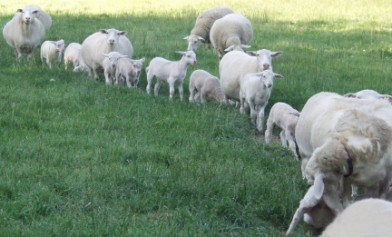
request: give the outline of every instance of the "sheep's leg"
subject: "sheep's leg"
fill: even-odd
[[[286,230],[286,235],[288,235],[292,233],[304,215],[305,211],[305,208],[301,207],[299,207],[296,211],[291,222],[287,231]]]
[[[281,143],[283,147],[288,147],[289,145],[289,141],[286,136],[286,134],[285,134],[287,130],[285,131],[286,130],[282,130],[279,135],[280,137]]]
[[[104,73],[105,79],[105,83],[108,85],[112,84],[111,83],[111,79],[109,75],[109,73],[105,72]]]
[[[257,113],[256,120],[257,130],[260,132],[262,132],[263,128],[263,123],[264,113],[265,105],[263,106],[257,106],[259,110],[258,115]]]
[[[181,102],[183,99],[183,83],[181,82],[178,86],[178,90]]]
[[[154,76],[150,74],[148,70],[147,77],[147,83],[146,90],[149,95],[151,92],[151,86],[153,77]]]
[[[194,102],[195,90],[196,89],[191,87],[190,90],[189,102]]]
[[[265,141],[267,144],[271,143],[272,137],[272,135],[274,124],[273,120],[271,115],[270,115],[267,121],[267,124],[265,134]]]
[[[245,103],[245,97],[244,99],[241,95],[240,100],[240,109],[239,110],[241,114],[245,114],[245,105],[246,101]],[[236,103],[237,105],[237,102]]]
[[[206,97],[205,93],[200,93],[200,99],[201,103],[206,103]]]
[[[157,80],[157,81],[154,87],[154,95],[157,96],[158,96],[158,95],[162,81],[158,79]]]

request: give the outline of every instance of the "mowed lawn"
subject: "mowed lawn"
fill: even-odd
[[[185,101],[179,101],[177,90],[173,101],[168,100],[168,86],[163,84],[158,97],[146,94],[146,76],[143,70],[137,90],[123,86],[105,85],[102,73],[99,81],[92,80],[85,74],[65,70],[63,64],[51,70],[40,61],[38,48],[32,61],[22,60],[16,61],[14,52],[0,36],[0,236],[283,236],[299,203],[308,188],[302,177],[299,163],[290,151],[279,145],[277,137],[273,144],[265,145],[263,136],[257,136],[248,116],[240,114],[237,108],[211,102],[204,105],[190,104],[187,99],[189,74],[194,70],[203,69],[219,77],[217,54],[210,47],[202,46],[197,52],[197,65],[189,66],[184,85]],[[310,96],[321,91],[333,91],[341,94],[366,89],[392,94],[392,6],[388,0],[373,1],[369,0],[288,1],[281,0],[249,1],[146,1],[38,0],[34,2],[52,15],[53,25],[44,38],[48,40],[64,39],[67,46],[71,42],[82,42],[87,36],[101,29],[112,28],[126,31],[134,47],[134,59],[145,58],[144,69],[152,58],[159,56],[178,61],[181,56],[174,51],[186,50],[187,44],[183,38],[188,35],[199,13],[213,6],[226,5],[250,19],[255,31],[250,50],[267,49],[283,52],[283,56],[273,60],[274,70],[285,77],[276,80],[266,114],[275,102],[287,102],[299,111]],[[2,28],[17,10],[31,2],[30,1],[4,1],[0,3],[0,24]],[[315,236],[314,232],[302,222],[292,236]]]

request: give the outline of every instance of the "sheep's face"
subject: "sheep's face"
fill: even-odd
[[[257,56],[260,70],[272,70],[272,59],[273,57],[277,57],[283,55],[283,53],[281,52],[275,52],[265,49],[261,49],[263,50],[259,50],[256,52],[249,52],[249,54],[253,56]]]
[[[33,22],[35,18],[38,13],[38,10],[30,11],[31,10],[22,9],[18,9],[17,12],[18,13],[22,14],[22,22],[27,25],[32,23]]]
[[[59,40],[61,41],[57,41],[55,44],[56,48],[56,51],[60,54],[63,52],[64,48],[64,40]]]
[[[197,63],[196,54],[192,51],[187,51],[183,53],[183,58],[184,56],[185,60],[188,64],[195,65]]]
[[[115,29],[104,29],[100,31],[101,33],[106,34],[106,43],[111,46],[114,46],[119,40],[120,36],[126,35],[126,32],[124,31],[119,31]]]
[[[279,78],[283,77],[282,75],[278,74],[275,73],[270,70],[266,70],[257,74],[257,76],[259,76],[261,81],[267,89],[268,88],[272,88],[273,84],[274,77],[275,78]]]
[[[197,35],[191,35],[184,38],[185,39],[188,41],[188,49],[186,50],[196,51],[201,44],[202,40],[203,42],[204,40],[205,39]]]
[[[140,59],[142,60],[136,60],[132,62],[133,68],[134,68],[134,72],[136,76],[136,80],[139,80],[142,69],[143,64],[144,60],[145,59]]]

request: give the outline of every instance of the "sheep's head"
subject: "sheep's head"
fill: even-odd
[[[280,74],[275,73],[270,70],[266,70],[264,71],[263,71],[256,73],[256,76],[260,77],[260,79],[267,89],[268,88],[272,88],[273,84],[274,77],[275,78],[282,78],[284,77]]]
[[[19,9],[18,8],[17,13],[21,14],[22,22],[27,25],[32,23],[35,19],[36,15],[38,14],[38,10],[35,10],[31,11],[27,9]]]
[[[260,49],[262,50],[255,51],[251,51],[247,52],[249,55],[258,57],[257,58],[258,63],[259,67],[259,70],[272,70],[272,58],[274,57],[278,57],[283,55],[283,53],[278,51],[278,52],[271,51],[267,49]]]
[[[65,46],[64,40],[60,40],[55,42],[56,50],[57,52],[62,53],[64,49],[64,44]]]
[[[190,50],[186,51],[178,51],[176,52],[182,55],[182,60],[186,60],[184,61],[188,64],[195,65],[197,62],[196,56],[195,52],[194,52]]]
[[[103,54],[103,55],[109,62],[110,66],[112,69],[116,69],[118,60],[121,58],[125,58],[127,57],[126,55],[122,55],[116,52],[111,52],[108,54]]]
[[[200,46],[201,42],[203,42],[206,40],[200,36],[196,35],[190,35],[183,38],[188,41],[188,46],[187,50],[189,50],[196,51],[199,46]]]
[[[106,34],[106,43],[111,46],[113,46],[119,41],[119,37],[122,36],[126,35],[128,33],[125,31],[121,31],[114,29],[103,29],[99,31],[102,32],[100,33]]]
[[[133,64],[134,72],[136,74],[136,78],[139,79],[142,69],[143,64],[145,60],[145,58],[141,58],[143,59],[135,60],[131,60],[132,66]]]

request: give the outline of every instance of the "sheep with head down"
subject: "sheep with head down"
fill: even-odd
[[[221,103],[226,103],[226,99],[221,87],[219,79],[208,72],[204,70],[199,69],[192,72],[189,79],[189,91],[190,95],[189,98],[189,102],[194,102],[198,100],[202,103],[206,103],[207,99],[217,101]]]
[[[333,93],[321,92],[311,97],[306,103],[301,112],[296,128],[296,136],[299,152],[302,158],[302,167],[303,175],[311,186],[302,200],[286,233],[291,234],[302,217],[307,215],[311,219],[317,219],[315,215],[321,210],[325,210],[332,214],[329,222],[345,208],[351,201],[351,193],[352,185],[361,188],[367,197],[386,198],[391,184],[392,158],[392,108],[386,100],[360,100],[346,97]],[[318,209],[320,203],[326,204]]]
[[[102,64],[105,57],[104,55],[114,51],[132,58],[133,52],[133,47],[130,41],[126,36],[127,32],[118,30],[113,28],[111,29],[103,29],[88,36],[83,42],[80,51],[82,59],[89,71],[89,75],[94,77],[97,81],[99,79],[98,70],[103,68]]]

